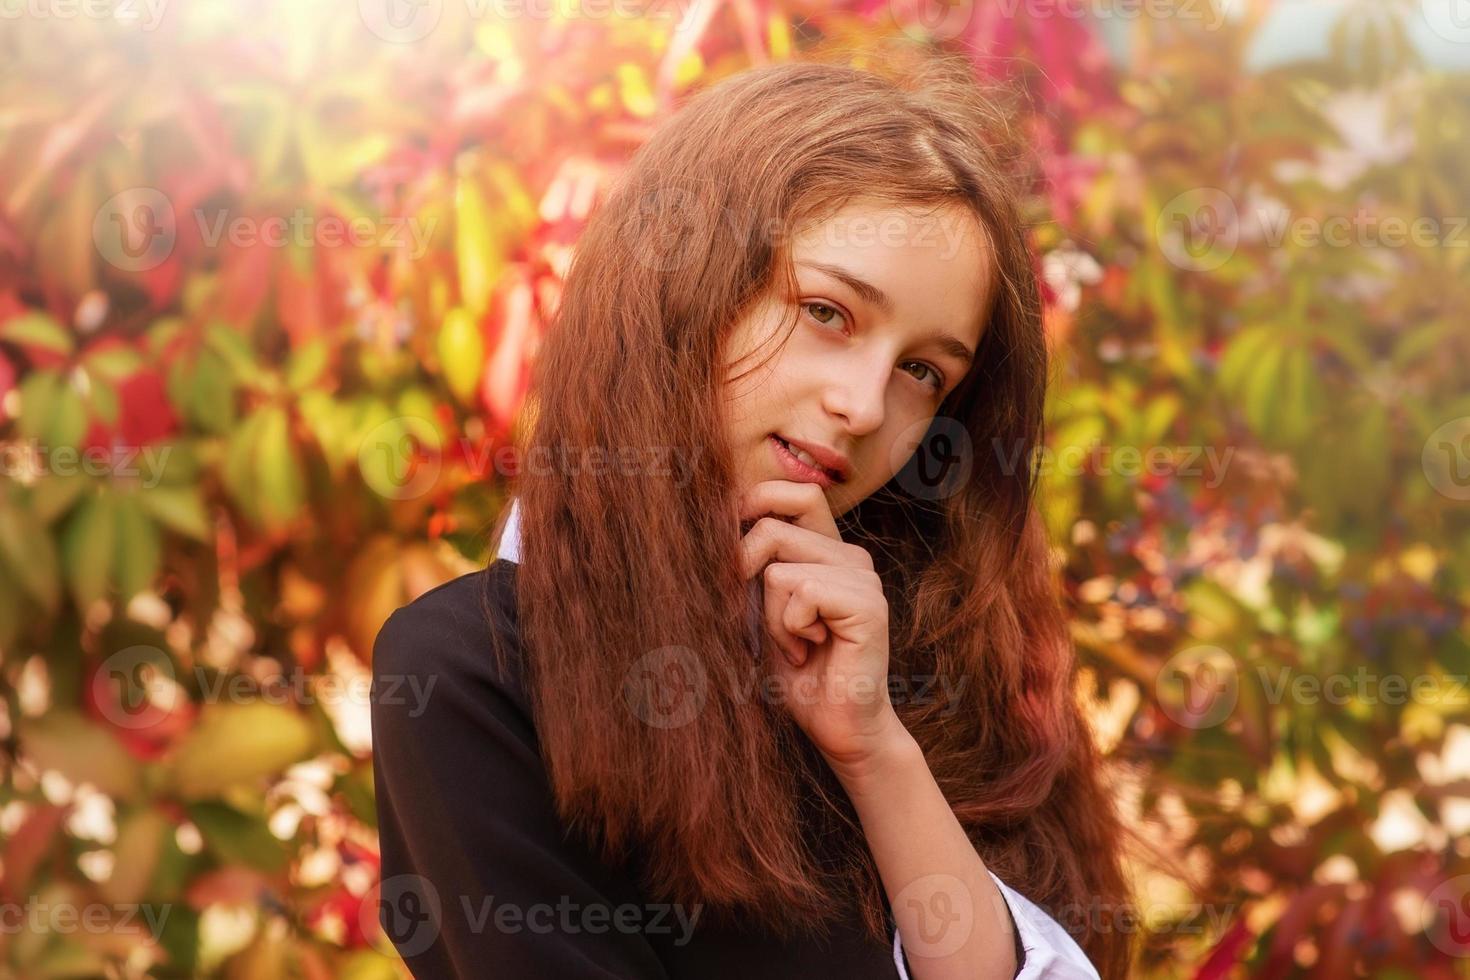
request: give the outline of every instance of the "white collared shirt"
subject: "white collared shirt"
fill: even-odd
[[[1024,962],[1015,980],[1100,980],[1097,970],[1074,939],[1043,909],[1016,891],[987,869],[1007,905],[1025,953]],[[520,523],[519,502],[513,498],[496,558],[520,563]],[[910,980],[900,935],[895,927],[893,953],[900,980]]]

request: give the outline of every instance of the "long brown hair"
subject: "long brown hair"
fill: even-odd
[[[747,591],[739,575],[733,460],[723,437],[722,400],[728,330],[753,303],[793,277],[789,253],[771,231],[830,214],[858,194],[910,205],[962,204],[982,222],[998,264],[991,308],[973,369],[935,417],[967,433],[969,472],[958,485],[930,494],[903,473],[842,517],[842,536],[871,550],[890,600],[892,676],[938,676],[955,697],[907,697],[895,705],[987,867],[1069,926],[1104,976],[1125,976],[1131,950],[1125,930],[1079,928],[1074,913],[1118,910],[1129,900],[1121,860],[1123,833],[1073,686],[1074,661],[1028,463],[1041,438],[1048,361],[1033,262],[1018,210],[1016,117],[1004,92],[983,89],[967,64],[917,52],[868,70],[816,59],[747,69],[695,95],[642,146],[583,232],[534,370],[516,491],[521,507],[518,615],[539,740],[562,819],[613,857],[639,852],[650,892],[714,911],[737,910],[779,933],[826,926],[835,915],[857,912],[876,938],[889,939],[886,895],[849,800],[778,699],[762,695],[746,636]],[[639,687],[648,671],[671,673],[686,710],[651,724]]]

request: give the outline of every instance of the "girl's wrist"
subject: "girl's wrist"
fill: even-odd
[[[853,797],[884,789],[897,774],[909,771],[916,765],[925,765],[924,757],[920,746],[895,713],[891,712],[882,729],[860,751],[840,757],[828,755],[827,760],[839,780]]]

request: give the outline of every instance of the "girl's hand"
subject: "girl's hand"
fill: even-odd
[[[870,554],[860,546],[843,542],[819,485],[772,479],[753,486],[741,500],[740,518],[756,521],[742,540],[742,577],[748,580],[761,574],[764,587],[763,620],[785,655],[774,664],[790,714],[841,777],[861,772],[909,737],[892,706],[888,690],[889,628],[888,606]]]

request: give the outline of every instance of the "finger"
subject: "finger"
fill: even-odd
[[[803,611],[805,604],[798,601],[790,588],[784,587],[767,588],[764,615],[767,628],[776,639],[786,660],[795,668],[799,668],[805,664],[812,650],[827,638],[826,626],[808,610]]]
[[[799,667],[805,662],[807,653],[803,640],[784,626],[784,611],[789,602],[790,596],[788,591],[774,587],[768,587],[763,590],[762,622],[785,660],[793,667]]]
[[[813,630],[820,629],[825,638],[826,629],[822,625],[818,606],[809,588],[796,588],[788,594],[786,603],[780,614],[781,626],[790,633],[810,639]]]
[[[841,634],[848,630],[871,624],[880,611],[886,609],[876,574],[860,569],[778,562],[768,566],[764,574],[765,592],[786,599],[780,615],[780,630],[788,635],[809,637],[813,624],[821,624],[823,640],[828,630]]]
[[[873,569],[872,556],[859,545],[851,544],[769,517],[762,517],[740,541],[742,579],[754,578],[768,562],[777,561]]]
[[[831,509],[820,486],[816,484],[781,480],[770,480],[758,483],[749,489],[740,499],[740,518],[746,520],[770,514],[780,517],[789,517],[795,525],[841,541]]]

